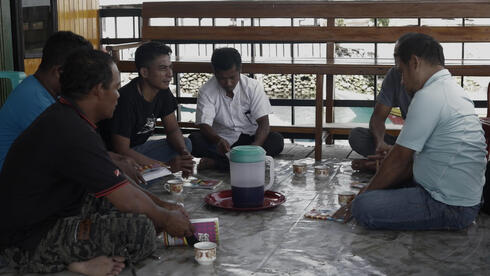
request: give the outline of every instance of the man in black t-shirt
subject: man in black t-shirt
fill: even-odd
[[[191,174],[193,169],[193,163],[191,154],[192,148],[190,140],[182,136],[175,114],[177,103],[168,86],[173,76],[170,58],[171,49],[167,46],[158,42],[148,42],[137,48],[135,55],[135,63],[140,76],[120,89],[120,97],[112,120],[104,124],[104,138],[111,149],[118,153],[132,158],[142,166],[151,166],[163,162],[168,164],[172,172],[183,171],[184,176]],[[153,134],[158,117],[162,120],[168,139],[152,140],[147,139]]]
[[[180,207],[163,202],[154,196],[129,182],[111,160],[100,136],[96,132],[94,124],[103,119],[111,117],[118,99],[119,71],[109,55],[99,51],[78,51],[68,57],[61,74],[61,98],[41,114],[14,142],[7,155],[0,178],[0,254],[13,266],[24,272],[54,273],[67,268],[74,272],[89,275],[117,275],[124,267],[124,258],[131,262],[144,259],[154,250],[156,232],[165,231],[174,236],[187,236],[192,234],[192,227],[184,210]]]

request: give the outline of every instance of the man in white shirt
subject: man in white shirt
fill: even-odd
[[[270,131],[268,114],[272,113],[271,105],[262,85],[256,80],[240,74],[241,68],[241,56],[235,48],[221,48],[214,50],[211,61],[214,71],[214,77],[201,87],[197,101],[196,123],[201,131],[193,133],[189,136],[193,146],[192,155],[202,158],[197,169],[212,169],[227,170],[230,166],[225,154],[233,147],[239,145],[261,145],[269,156],[277,156],[283,149],[284,145],[283,136],[279,133]]]
[[[359,224],[372,229],[411,230],[434,230],[438,229],[457,230],[467,227],[474,221],[479,212],[483,186],[485,182],[486,146],[483,131],[472,101],[461,87],[454,80],[448,70],[444,68],[444,58],[442,46],[430,36],[423,34],[416,34],[401,42],[395,56],[398,60],[397,65],[402,74],[402,82],[412,99],[403,128],[396,142],[379,169],[368,185],[352,203],[339,210],[335,216],[350,218],[350,209]]]

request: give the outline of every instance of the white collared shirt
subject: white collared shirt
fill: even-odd
[[[268,98],[264,91],[262,84],[256,80],[240,74],[240,79],[233,91],[235,97],[231,98],[226,96],[226,92],[219,84],[217,80],[214,76],[207,82],[200,89],[197,101],[196,124],[206,124],[212,127],[219,136],[223,138],[231,145],[236,142],[241,134],[254,135],[258,126],[256,120],[273,112]]]

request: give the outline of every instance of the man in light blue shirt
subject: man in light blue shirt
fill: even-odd
[[[473,222],[479,211],[483,186],[485,181],[486,149],[483,130],[474,109],[473,103],[444,67],[444,57],[442,48],[438,42],[428,35],[420,34],[413,35],[401,43],[395,55],[405,88],[412,98],[405,123],[395,145],[366,189],[347,207],[338,211],[338,215],[344,212],[349,217],[350,210],[360,225],[373,229],[418,230],[451,229],[456,230],[465,228]]]
[[[41,63],[35,74],[28,77],[13,90],[0,110],[0,171],[3,166],[4,161],[12,143],[44,110],[55,102],[57,95],[60,91],[60,86],[59,79],[61,67],[67,56],[76,50],[81,49],[93,49],[92,45],[85,38],[68,31],[61,31],[51,35],[43,49],[43,55]]]

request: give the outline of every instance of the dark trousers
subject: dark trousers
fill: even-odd
[[[192,155],[196,157],[206,157],[215,160],[217,169],[223,171],[229,170],[229,162],[226,156],[220,155],[217,150],[216,144],[210,143],[200,131],[189,134],[189,138],[192,143]],[[274,157],[280,154],[284,147],[284,138],[280,133],[276,132],[270,132],[267,138],[262,146],[266,152],[266,156],[267,155]],[[242,145],[249,145],[253,143],[255,139],[254,135],[241,134],[239,138],[231,147]]]

